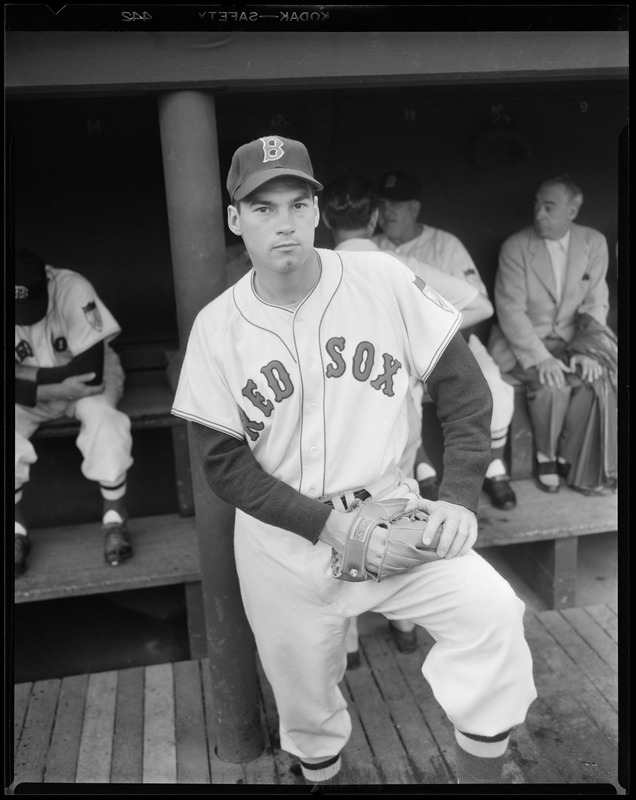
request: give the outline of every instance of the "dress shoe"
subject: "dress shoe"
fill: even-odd
[[[494,507],[504,510],[510,510],[516,507],[517,502],[515,494],[510,485],[510,479],[508,475],[504,474],[490,478],[485,478],[483,486],[485,491],[490,497]]]
[[[435,501],[439,500],[439,485],[437,476],[432,476],[418,482],[419,492],[421,497],[428,500]]]
[[[560,489],[560,481],[558,469],[558,465],[556,461],[550,461],[548,462],[537,462],[536,467],[536,474],[537,484],[540,489],[549,493],[557,493]]]
[[[121,562],[131,557],[133,553],[125,522],[119,523],[111,523],[103,526],[104,534],[104,552],[105,560],[112,566],[117,566]]]
[[[564,481],[568,477],[571,465],[567,462],[557,461],[557,471],[560,477],[564,479]]]
[[[403,631],[396,628],[389,620],[389,629],[398,651],[404,653],[413,653],[417,648],[417,627],[413,627],[413,629],[409,631]]]
[[[25,572],[27,565],[27,556],[30,551],[30,542],[27,535],[21,534],[15,534],[15,576],[21,575]]]

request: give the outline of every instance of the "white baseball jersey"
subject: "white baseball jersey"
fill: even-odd
[[[294,310],[265,303],[255,293],[252,271],[199,312],[191,331],[172,413],[247,441],[264,470],[308,496],[319,498],[366,486],[397,469],[409,433],[405,402],[411,374],[425,380],[461,323],[461,314],[406,267],[382,253],[339,253],[317,248],[322,273],[317,285]]]
[[[480,293],[479,288],[463,279],[458,278],[439,269],[410,256],[403,256],[393,250],[392,253],[411,269],[417,275],[423,279],[426,283],[454,306],[461,311],[473,301]],[[339,243],[334,249],[338,251],[379,251],[380,249],[372,239],[352,238]]]
[[[70,270],[60,269],[47,265],[49,304],[48,311],[44,318],[29,326],[15,325],[15,357],[17,362],[24,366],[47,368],[66,365],[76,356],[86,351],[99,342],[112,339],[121,332],[119,325],[97,295],[90,282],[80,274]]]
[[[475,264],[470,255],[460,240],[452,234],[445,231],[424,225],[421,234],[408,242],[396,245],[384,234],[374,236],[373,240],[381,250],[392,251],[402,256],[411,257],[431,265],[437,269],[459,278],[467,281],[478,288],[481,293],[487,296],[487,291]]]

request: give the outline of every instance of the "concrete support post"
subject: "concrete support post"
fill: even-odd
[[[222,186],[219,166],[214,97],[210,92],[178,91],[160,95],[158,107],[180,343],[183,354],[194,319],[199,310],[226,288],[224,220]],[[254,641],[244,613],[239,591],[233,552],[233,509],[218,499],[208,486],[189,435],[196,521],[201,564],[202,589],[215,719],[214,737],[219,758],[236,763],[250,761],[261,753],[263,746]]]

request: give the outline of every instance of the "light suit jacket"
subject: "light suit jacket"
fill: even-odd
[[[501,247],[493,295],[499,324],[493,326],[489,342],[489,350],[502,372],[508,372],[518,364],[525,369],[545,360],[551,355],[543,342],[548,336],[557,336],[566,341],[570,341],[575,331],[576,314],[586,312],[605,325],[609,306],[609,294],[606,279],[608,264],[608,250],[605,236],[592,228],[571,224],[567,266],[561,301],[557,302],[554,274],[548,250],[543,239],[537,235],[533,227],[529,227],[508,238]]]

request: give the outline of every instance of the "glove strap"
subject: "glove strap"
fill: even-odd
[[[372,576],[365,570],[366,556],[371,536],[377,525],[388,522],[387,508],[380,503],[367,502],[359,504],[359,509],[348,534],[342,561],[342,572],[338,577],[342,580],[357,582],[365,581]],[[406,504],[401,499],[397,501],[389,501],[388,505],[395,504],[399,508]]]

